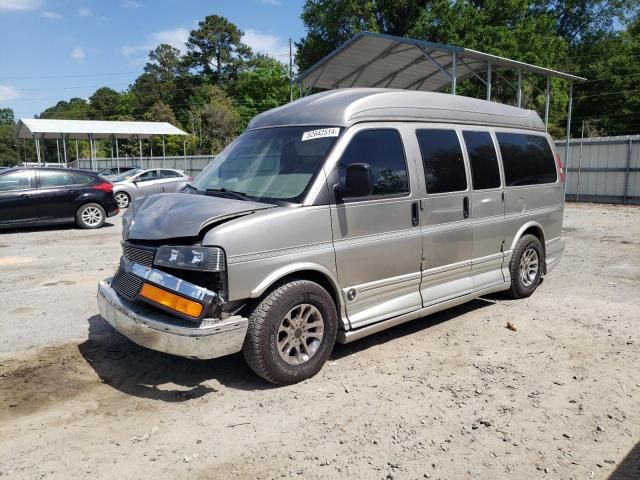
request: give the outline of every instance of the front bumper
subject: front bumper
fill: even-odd
[[[200,324],[194,324],[139,302],[131,302],[119,295],[111,286],[111,278],[99,282],[97,299],[99,310],[102,316],[112,327],[138,345],[154,350],[184,357],[202,359],[216,358],[241,351],[248,325],[248,319],[240,316],[233,316],[226,319],[204,318]]]

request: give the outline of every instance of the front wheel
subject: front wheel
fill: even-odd
[[[305,280],[295,280],[277,287],[263,297],[250,315],[248,331],[243,348],[243,354],[248,364],[255,373],[271,383],[283,385],[296,383],[314,376],[322,367],[329,356],[335,343],[338,325],[336,307],[330,294],[321,286],[313,282]]]
[[[79,227],[86,229],[94,229],[102,227],[105,222],[106,216],[104,208],[96,203],[88,203],[79,208],[76,213],[76,221]]]
[[[510,293],[513,298],[525,298],[530,296],[536,289],[541,282],[542,274],[542,267],[545,261],[544,254],[541,243],[537,237],[528,234],[523,236],[518,242],[513,252],[510,264],[511,286]]]

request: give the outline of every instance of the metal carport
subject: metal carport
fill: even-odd
[[[449,90],[451,94],[456,95],[457,82],[473,76],[486,86],[486,100],[492,100],[492,86],[496,76],[509,85],[516,91],[516,105],[522,108],[523,72],[540,75],[546,78],[546,87],[544,91],[538,89],[545,97],[544,122],[548,127],[550,100],[550,80],[555,77],[568,81],[570,89],[567,128],[567,139],[570,135],[570,130],[574,82],[583,82],[585,78],[465,48],[414,39],[367,32],[360,32],[298,76],[295,81],[300,85],[301,95],[315,89],[333,89],[347,87],[377,87],[437,91]],[[517,80],[515,84],[506,79],[498,69],[507,69],[517,72]]]
[[[17,139],[34,139],[38,163],[41,164],[41,157],[40,140],[55,139],[58,147],[58,157],[60,161],[60,150],[58,141],[61,139],[65,166],[67,165],[67,141],[71,139],[80,140],[88,140],[90,145],[91,159],[91,166],[95,169],[96,148],[95,139],[110,139],[112,146],[112,158],[114,143],[117,162],[119,162],[119,154],[118,139],[124,139],[139,138],[140,159],[142,156],[142,139],[150,139],[155,136],[162,137],[163,159],[165,155],[165,144],[164,137],[170,135],[185,136],[189,134],[166,122],[105,121],[83,120],[24,119],[20,119],[17,126]],[[186,156],[186,145],[183,141],[184,156]]]

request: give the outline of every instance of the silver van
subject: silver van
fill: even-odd
[[[543,123],[535,112],[469,98],[443,94],[385,89],[341,89],[310,96],[254,117],[246,130],[207,166],[181,193],[153,195],[131,206],[123,218],[123,253],[117,273],[99,284],[98,303],[103,318],[135,343],[155,350],[192,358],[209,359],[242,351],[250,367],[263,378],[277,384],[290,384],[311,377],[321,369],[336,341],[345,343],[493,292],[508,291],[515,298],[529,297],[560,259],[565,245],[561,235],[564,205],[562,165]]]

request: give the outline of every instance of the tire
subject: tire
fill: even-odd
[[[332,351],[336,339],[338,323],[335,304],[330,294],[318,284],[305,280],[295,280],[275,287],[261,299],[250,315],[247,335],[243,347],[243,354],[250,368],[258,375],[269,382],[279,385],[293,384],[312,377],[320,370]]]
[[[106,218],[106,214],[104,208],[100,205],[96,203],[88,203],[81,206],[77,211],[75,216],[77,225],[81,228],[86,229],[96,229],[101,227],[104,225]]]
[[[541,244],[538,238],[533,235],[527,234],[520,238],[514,250],[510,263],[511,286],[509,292],[512,297],[517,299],[529,297],[536,289],[541,282],[544,262],[545,262],[544,252]]]
[[[124,209],[122,208],[127,208],[130,204],[131,200],[130,196],[125,192],[119,192],[115,194],[115,198],[119,208]]]

